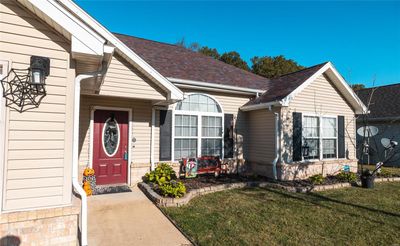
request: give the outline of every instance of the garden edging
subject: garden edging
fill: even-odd
[[[340,183],[328,185],[319,185],[311,187],[303,187],[285,186],[277,183],[269,182],[264,182],[254,181],[252,182],[243,182],[224,184],[218,185],[197,189],[192,190],[187,193],[184,197],[180,198],[176,198],[164,197],[158,194],[147,184],[143,182],[138,183],[138,187],[145,193],[147,197],[157,205],[163,207],[178,207],[187,204],[192,199],[198,196],[206,194],[225,190],[248,187],[260,187],[264,188],[266,187],[283,189],[290,192],[298,192],[302,193],[335,189],[350,187],[353,185],[349,183]],[[375,182],[379,183],[380,182],[400,181],[400,177],[396,177],[394,178],[376,178]]]

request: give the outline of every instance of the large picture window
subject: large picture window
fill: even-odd
[[[200,94],[191,94],[184,100],[178,103],[174,112],[174,159],[179,160],[183,158],[203,156],[218,156],[222,157],[223,125],[223,113],[219,104],[212,98],[206,95]]]
[[[303,142],[302,144],[303,148],[308,148],[308,155],[303,155],[303,159],[307,160],[310,159],[322,159],[337,158],[337,119],[334,117],[327,117],[307,116],[303,116]]]

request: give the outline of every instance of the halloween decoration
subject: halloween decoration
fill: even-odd
[[[83,187],[85,191],[88,195],[88,196],[92,195],[92,193],[94,193],[96,186],[96,178],[94,174],[95,174],[94,169],[88,167],[84,169],[83,176]],[[88,190],[86,190],[85,188],[85,184],[87,184],[88,187],[87,188]],[[88,194],[88,191],[89,190],[90,190],[90,194]]]
[[[119,127],[114,115],[111,115],[111,117],[107,119],[104,125],[103,132],[103,147],[106,154],[110,157],[115,155],[118,150],[118,146],[120,141],[119,131]]]
[[[92,190],[90,186],[90,183],[88,181],[84,181],[83,184],[83,188],[86,193],[87,196],[91,196],[92,194]]]
[[[30,60],[30,67],[26,69],[11,69],[7,76],[1,80],[1,83],[3,91],[3,97],[6,98],[6,106],[14,109],[19,112],[23,112],[30,109],[39,107],[42,99],[46,96],[45,81],[46,77],[49,75],[50,69],[50,62],[49,58],[44,57],[32,56]]]

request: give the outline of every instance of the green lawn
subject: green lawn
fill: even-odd
[[[176,208],[165,208],[166,213],[191,237],[200,245],[400,245],[400,183],[383,183],[376,184],[376,188],[371,190],[354,187],[350,188],[309,194],[291,193],[279,189],[265,188],[249,188],[232,190],[210,194],[193,199],[187,206]]]
[[[382,171],[387,174],[390,174],[398,176],[400,175],[400,167],[382,167]],[[374,170],[375,168],[375,166],[373,165],[364,165],[364,168],[366,168],[370,170]],[[361,170],[361,165],[359,165],[359,169]]]

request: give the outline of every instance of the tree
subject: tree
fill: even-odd
[[[186,44],[184,36],[183,38],[182,36],[181,40],[177,41],[175,44],[175,45],[186,48]]]
[[[195,42],[191,43],[192,44],[187,45],[184,37],[182,37],[182,39],[176,42],[175,45],[188,49],[194,51],[198,51],[201,47],[199,43]]]
[[[292,59],[287,59],[282,55],[278,56],[272,57],[269,56],[259,57],[256,56],[251,59],[252,65],[252,72],[261,76],[269,78],[275,78],[288,73],[295,72],[304,68],[304,67],[300,65]]]
[[[352,84],[351,87],[354,91],[361,90],[361,89],[365,89],[365,85],[363,84]]]
[[[239,53],[235,51],[231,51],[229,52],[223,53],[220,58],[220,62],[221,61],[234,66],[245,70],[250,71],[249,67],[246,62],[241,58]]]
[[[198,49],[199,54],[200,53],[211,57],[217,60],[219,60],[221,56],[218,52],[217,49],[213,48],[210,48],[206,46],[204,46]]]

